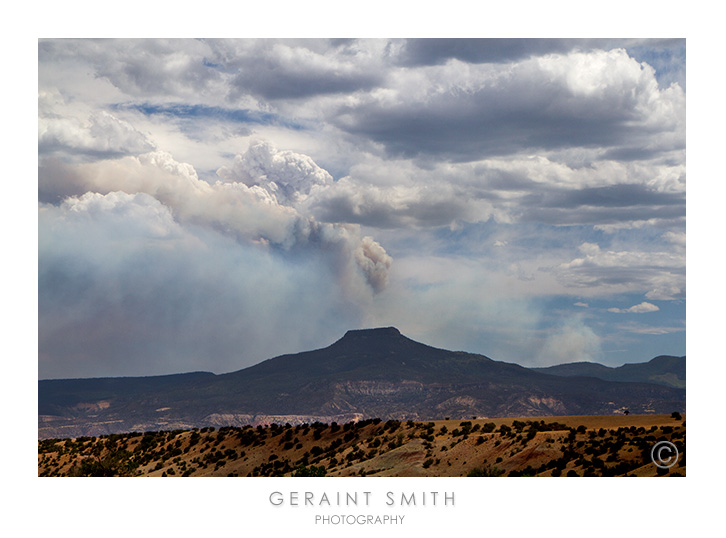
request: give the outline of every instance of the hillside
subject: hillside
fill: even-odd
[[[611,381],[589,377],[566,377],[548,374],[475,354],[438,349],[409,339],[393,327],[348,332],[339,340],[326,348],[273,358],[251,367],[223,375],[200,373],[142,378],[55,380],[39,382],[39,437],[74,437],[126,432],[281,423],[344,422],[369,418],[404,420],[435,420],[444,418],[620,414],[626,409],[635,414],[685,412],[685,390],[656,384]]]
[[[553,417],[547,420],[517,419],[478,419],[419,422],[372,419],[343,425],[319,423],[310,424],[232,427],[138,433],[39,442],[38,476],[626,476],[685,476],[685,420],[677,415],[615,415],[591,417]],[[651,448],[660,440],[672,441],[679,449],[679,461],[669,470],[659,470],[650,459]]]
[[[610,381],[651,383],[680,388],[686,388],[686,357],[664,356],[658,356],[645,363],[627,364],[615,368],[596,363],[582,362],[564,364],[548,367],[532,369],[540,372],[562,376],[589,376]]]

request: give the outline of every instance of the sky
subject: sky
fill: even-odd
[[[350,329],[393,326],[412,339],[443,348],[468,351],[531,367],[590,360],[613,366],[646,361],[660,354],[684,355],[686,307],[686,45],[684,39],[395,39],[158,39],[142,40],[40,39],[38,45],[38,373],[40,378],[152,375],[192,371],[232,372],[278,355],[328,346]]]

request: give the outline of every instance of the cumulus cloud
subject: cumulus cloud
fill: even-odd
[[[443,65],[398,73],[386,92],[371,93],[341,107],[330,120],[348,132],[369,137],[384,145],[390,154],[411,157],[433,156],[463,161],[472,161],[491,156],[576,147],[637,148],[652,151],[667,151],[684,148],[685,139],[685,97],[678,85],[660,90],[651,67],[633,60],[623,49],[546,55],[502,66],[491,64],[470,65],[454,59]]]
[[[641,303],[625,309],[615,307],[607,309],[609,312],[618,313],[646,313],[658,311],[659,307],[651,303],[645,302]]]
[[[167,206],[179,222],[210,227],[243,242],[261,243],[286,250],[295,249],[328,252],[338,268],[340,282],[350,282],[350,288],[361,290],[355,284],[356,275],[360,275],[375,293],[385,288],[386,274],[392,262],[382,246],[371,239],[362,237],[356,225],[341,223],[322,223],[288,205],[304,196],[313,186],[327,185],[332,179],[307,156],[285,151],[279,152],[267,144],[260,143],[236,158],[234,168],[220,172],[228,179],[211,184],[200,180],[191,164],[178,162],[166,152],[153,152],[134,157],[63,166],[58,163],[42,167],[39,179],[41,199],[54,200],[60,195],[79,195],[87,191],[104,194],[117,191],[148,194]]]
[[[239,182],[251,187],[259,186],[266,190],[280,205],[294,205],[309,194],[315,186],[328,186],[332,184],[333,180],[330,174],[318,166],[309,156],[289,151],[278,151],[270,142],[255,140],[250,145],[247,151],[243,154],[236,156],[232,166],[223,166],[217,172],[220,177],[231,182]]]

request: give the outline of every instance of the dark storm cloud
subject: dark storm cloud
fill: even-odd
[[[661,192],[636,184],[623,184],[603,187],[564,190],[540,186],[540,192],[531,192],[518,200],[516,212],[523,221],[565,225],[598,224],[610,224],[639,221],[652,219],[671,220],[686,216],[685,192]]]
[[[380,75],[373,73],[347,74],[324,70],[316,71],[288,69],[282,68],[273,62],[261,65],[256,63],[252,66],[243,69],[232,81],[233,95],[249,93],[261,98],[274,100],[279,99],[299,99],[319,95],[342,93],[348,93],[372,88],[381,83]]]
[[[619,208],[641,206],[657,207],[664,206],[681,206],[681,209],[685,210],[685,192],[660,192],[638,184],[621,184],[603,187],[563,190],[553,190],[540,194],[531,194],[522,198],[522,203],[526,206],[548,208],[563,208],[567,209],[585,206],[591,206],[609,210],[613,208]]]
[[[448,225],[460,218],[472,218],[471,212],[467,205],[467,200],[448,190],[440,190],[435,193],[414,190],[403,196],[397,196],[393,193],[367,189],[350,185],[344,187],[335,188],[319,194],[307,207],[323,222],[349,222],[377,228],[435,227]]]
[[[562,52],[572,49],[575,45],[572,40],[554,39],[514,39],[480,38],[476,39],[456,38],[447,39],[433,38],[407,39],[399,58],[400,63],[413,66],[420,65],[434,65],[443,63],[450,59],[454,59],[474,63],[502,63],[552,52]],[[583,46],[584,42],[580,42],[578,46]]]
[[[391,109],[372,104],[341,111],[342,115],[354,114],[355,123],[339,125],[353,134],[363,135],[383,144],[391,155],[407,158],[431,156],[462,162],[526,151],[553,150],[572,146],[595,148],[619,143],[627,132],[628,117],[613,117],[551,114],[545,105],[546,96],[514,107],[505,103],[495,103],[484,92],[472,96],[452,97],[452,101],[433,102],[420,106],[414,105]]]
[[[407,39],[397,58],[398,63],[411,66],[436,65],[454,59],[472,63],[503,63],[551,53],[565,53],[572,50],[589,50],[597,48],[608,50],[612,48],[638,46],[641,50],[664,49],[668,50],[681,45],[685,46],[685,40],[652,39],[648,40],[620,39],[558,39],[536,38],[513,39],[507,38],[420,38],[416,39]]]
[[[585,205],[603,207],[660,206],[685,205],[685,193],[681,192],[673,193],[656,191],[639,184],[622,184],[604,187],[588,188],[572,191],[561,196],[553,198],[548,205],[552,207],[569,207]]]

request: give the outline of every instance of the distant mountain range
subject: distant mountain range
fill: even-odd
[[[564,364],[542,368],[534,368],[532,369],[543,373],[561,376],[588,376],[610,381],[653,383],[685,389],[686,385],[686,357],[666,356],[658,356],[646,363],[628,364],[615,368],[596,363],[580,362]]]
[[[242,370],[220,375],[204,372],[148,377],[39,380],[39,438],[89,436],[111,433],[267,423],[338,422],[367,418],[426,420],[452,418],[613,414],[628,411],[635,414],[685,412],[685,357],[658,357],[647,363],[612,368],[592,363],[575,363],[536,369],[493,360],[482,355],[438,349],[413,341],[392,327],[349,331],[340,340],[323,349],[276,357]]]

